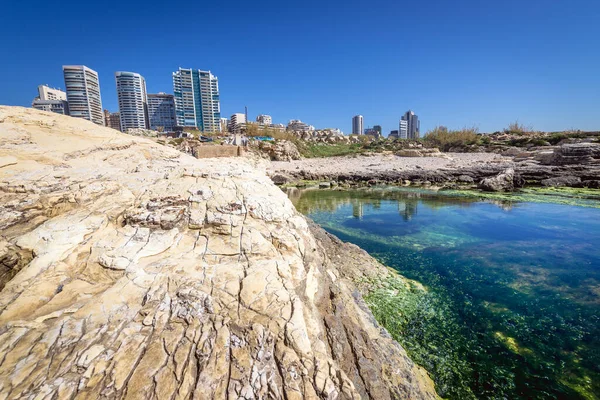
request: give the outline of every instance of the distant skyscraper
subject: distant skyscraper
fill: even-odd
[[[363,134],[364,127],[364,123],[363,116],[361,115],[357,115],[353,117],[352,122],[352,134],[356,134],[360,135]]]
[[[195,127],[204,132],[216,132],[220,131],[220,104],[218,84],[218,78],[209,71],[196,70],[179,68],[179,70],[173,73],[173,83],[177,125],[187,127]]]
[[[402,118],[399,122],[399,139],[407,139],[408,137],[408,121],[403,119]]]
[[[64,76],[67,100],[69,104],[69,112],[71,116],[86,119],[100,125],[104,125],[103,113],[98,75],[95,71],[85,66],[63,66],[63,72]]]
[[[166,93],[160,93],[156,94],[148,94],[148,114],[150,129],[157,130],[162,128],[164,132],[173,132],[177,125],[176,120],[174,96]]]
[[[268,115],[258,115],[256,119],[256,122],[262,125],[271,125],[272,123],[272,117]]]
[[[388,136],[389,139],[398,139],[399,137],[399,131],[397,130],[391,130]]]
[[[39,100],[68,100],[65,92],[59,89],[52,88],[46,85],[38,85],[38,94]]]
[[[418,139],[420,136],[420,123],[417,115],[413,111],[409,110],[402,116],[401,121],[407,121],[407,139]],[[401,135],[402,133],[402,122],[400,125]]]
[[[115,73],[117,93],[119,108],[121,127],[121,131],[126,133],[128,129],[140,128],[145,129],[149,128],[148,120],[147,96],[145,79],[138,73],[120,71]]]
[[[379,136],[382,136],[382,127],[379,125],[374,125],[373,128],[375,130],[379,133]]]
[[[105,125],[106,126],[119,131],[121,130],[120,119],[120,114],[121,113],[117,112],[112,113],[105,109],[104,111]]]

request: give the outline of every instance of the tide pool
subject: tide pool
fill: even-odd
[[[377,188],[350,191],[316,190],[294,191],[290,196],[298,209],[340,239],[357,244],[379,260],[407,277],[425,284],[426,291],[386,282],[367,296],[367,300],[377,318],[407,350],[413,359],[428,370],[434,379],[440,396],[453,399],[485,398],[494,399],[600,399],[600,208],[596,199],[576,199],[528,193],[528,197],[505,195],[499,200],[458,193],[396,188]]]

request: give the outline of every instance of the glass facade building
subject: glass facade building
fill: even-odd
[[[413,111],[409,110],[401,117],[399,128],[400,130],[400,138],[406,139],[419,139],[420,135],[420,122],[417,115]],[[404,132],[406,132],[406,136],[404,136]]]
[[[176,120],[174,96],[166,93],[160,93],[156,94],[148,94],[148,113],[150,129],[157,130],[162,130],[165,132],[173,132],[177,125]]]
[[[177,125],[183,127],[194,127],[204,132],[220,132],[220,103],[218,83],[218,78],[209,71],[196,70],[179,68],[179,70],[173,73],[173,82],[176,119]]]
[[[352,134],[361,135],[363,134],[364,128],[364,123],[363,116],[361,115],[357,115],[352,118]]]
[[[85,66],[80,65],[78,66],[63,66],[63,72],[70,116],[86,119],[100,125],[104,125],[104,118],[102,106],[98,74],[93,70]]]

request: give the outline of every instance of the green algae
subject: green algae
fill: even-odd
[[[442,195],[453,197],[460,197],[490,201],[498,201],[502,202],[507,206],[521,202],[525,202],[546,203],[568,205],[584,207],[600,208],[600,190],[596,189],[576,188],[553,188],[527,187],[515,192],[504,193],[486,192],[475,190],[443,190],[439,192]]]
[[[425,285],[426,291],[397,274],[373,283],[365,298],[375,317],[407,351],[411,358],[430,372],[440,395],[450,399],[490,398],[526,399],[600,399],[600,324],[600,277],[594,268],[594,260],[600,260],[597,249],[592,245],[599,232],[592,224],[582,237],[581,221],[597,221],[599,190],[532,188],[509,194],[385,187],[349,191],[331,190],[307,190],[295,199],[296,206],[336,236],[360,246],[384,264]],[[518,223],[523,219],[535,221],[536,230],[530,232],[525,224]],[[478,227],[483,217],[485,232]],[[488,240],[480,236],[492,232]],[[532,207],[536,212],[524,214]],[[588,217],[573,218],[580,214]]]

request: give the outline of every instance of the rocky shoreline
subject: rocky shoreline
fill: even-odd
[[[443,153],[427,157],[403,157],[392,154],[369,156],[337,157],[333,159],[312,159],[283,162],[272,162],[269,173],[276,184],[302,185],[302,181],[312,181],[331,182],[342,185],[410,184],[423,185],[433,184],[446,186],[479,187],[485,190],[496,190],[481,183],[485,180],[496,177],[511,170],[512,184],[497,190],[510,190],[527,185],[537,185],[559,187],[575,187],[600,188],[600,144],[590,143],[576,143],[525,152],[517,149],[505,152],[503,156],[489,153]]]
[[[144,138],[131,136],[75,118],[18,107],[0,107],[0,314],[0,398],[179,398],[220,399],[226,398],[321,399],[437,399],[433,384],[426,372],[411,361],[402,347],[376,322],[362,298],[366,277],[383,277],[393,273],[357,247],[339,241],[305,219],[258,166],[245,158],[197,159]]]

